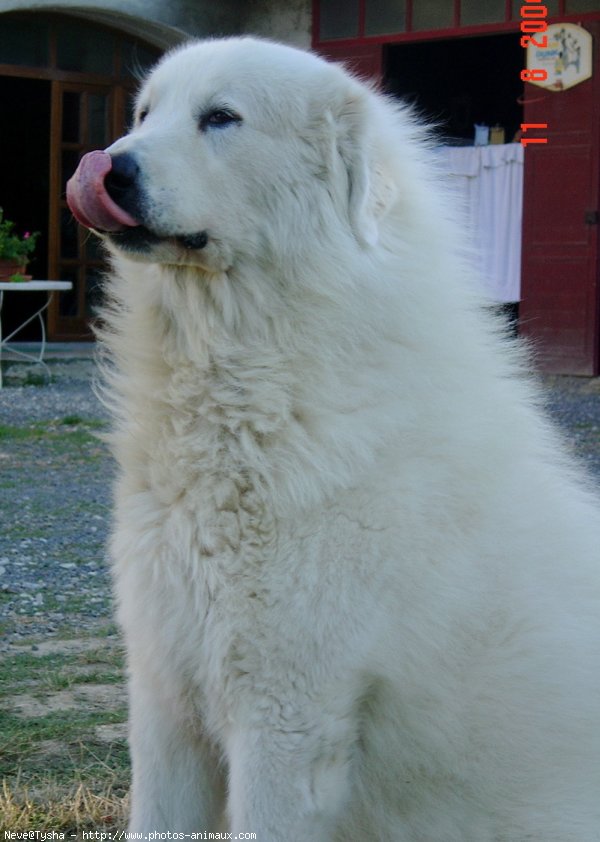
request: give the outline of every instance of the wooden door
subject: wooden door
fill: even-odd
[[[551,92],[529,84],[525,85],[524,124],[547,124],[547,129],[531,129],[524,137],[546,137],[548,142],[526,145],[523,228],[522,298],[520,308],[520,331],[532,340],[539,367],[544,371],[553,373],[595,375],[600,374],[600,314],[599,235],[598,214],[600,207],[600,21],[592,21],[585,26],[594,37],[594,65],[592,78],[562,92]]]
[[[99,240],[76,223],[66,203],[66,183],[75,170],[82,155],[89,151],[108,146],[116,135],[115,92],[112,86],[57,82],[53,86],[51,144],[49,269],[51,278],[71,281],[74,289],[56,296],[52,303],[48,318],[49,333],[55,340],[91,338],[89,322],[99,298],[100,280],[105,267]]]

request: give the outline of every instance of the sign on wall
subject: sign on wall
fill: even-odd
[[[562,91],[577,85],[592,76],[592,36],[588,31],[578,25],[567,23],[550,24],[543,32],[532,34],[527,47],[527,68],[530,73],[527,81],[551,91]]]

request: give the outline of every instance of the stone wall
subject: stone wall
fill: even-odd
[[[2,0],[1,12],[22,11],[42,11],[67,13],[106,24],[144,39],[162,49],[175,45],[190,36],[196,37],[221,36],[244,33],[256,34],[304,47],[310,46],[311,5],[310,0],[229,0],[172,0],[167,3],[160,0],[44,0]]]

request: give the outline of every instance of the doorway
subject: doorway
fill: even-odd
[[[453,146],[469,146],[474,144],[475,125],[498,126],[504,132],[503,143],[510,143],[517,139],[523,119],[523,83],[520,76],[523,65],[523,50],[520,44],[520,34],[510,34],[412,43],[388,46],[384,58],[385,73],[384,84],[386,91],[410,103],[420,117],[433,126],[435,134],[441,144]],[[516,333],[518,327],[520,304],[513,301],[499,305]]]
[[[523,66],[523,51],[519,42],[519,33],[503,35],[388,45],[384,59],[385,74],[384,85],[386,91],[411,103],[420,115],[434,124],[441,141],[447,144],[466,145],[473,143],[475,124],[498,125],[504,127],[506,143],[512,141],[522,121],[523,109],[519,101],[522,97],[523,83],[519,77]]]
[[[3,108],[0,132],[0,205],[19,231],[41,231],[35,258],[30,264],[30,272],[37,279],[67,280],[73,284],[72,290],[54,295],[47,313],[48,336],[54,340],[92,339],[91,325],[101,293],[101,280],[106,266],[97,242],[76,225],[65,202],[65,186],[81,156],[91,149],[104,148],[123,133],[129,117],[131,97],[143,72],[160,56],[160,51],[125,33],[73,17],[27,12],[0,14],[0,104]],[[12,326],[18,326],[21,312],[33,312],[35,293],[20,294],[5,308],[3,326],[6,335]],[[19,339],[37,338],[26,332],[18,334]]]
[[[0,204],[6,218],[14,222],[18,233],[39,231],[40,236],[37,242],[35,254],[29,265],[29,273],[40,279],[48,278],[48,237],[49,231],[48,204],[50,168],[51,83],[46,80],[6,77],[0,77],[0,113],[4,114],[0,134]],[[7,335],[25,320],[26,316],[43,305],[47,293],[10,296],[10,307],[5,305],[2,317],[3,334]],[[36,321],[18,334],[18,340],[39,339],[39,326]]]

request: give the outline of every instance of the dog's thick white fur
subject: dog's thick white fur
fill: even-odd
[[[126,639],[131,677],[132,831],[256,833],[259,842],[378,840],[382,842],[594,842],[600,839],[600,534],[597,506],[541,412],[521,356],[480,304],[462,254],[462,235],[429,165],[427,145],[410,115],[337,67],[303,51],[244,37],[189,45],[164,58],[140,91],[136,126],[108,151],[136,155],[145,197],[145,224],[162,238],[135,256],[123,252],[116,237],[105,341],[116,363],[110,377],[117,418],[113,444],[120,468],[112,549],[120,618]],[[184,248],[179,235],[207,232]]]

